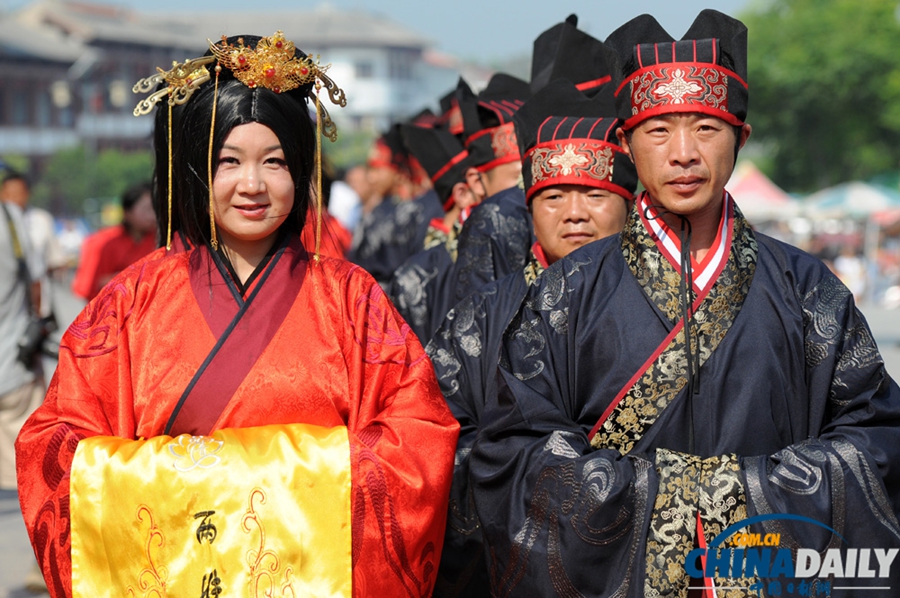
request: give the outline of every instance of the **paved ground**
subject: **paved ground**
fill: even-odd
[[[24,589],[25,578],[32,566],[34,558],[21,517],[16,492],[0,491],[0,598],[22,598],[33,596]],[[888,372],[900,380],[900,310],[890,310],[866,304],[863,309],[887,365]],[[66,318],[74,318],[80,308],[80,303],[70,296],[63,294],[57,298],[57,313]]]
[[[34,595],[25,591],[23,587],[25,578],[34,559],[21,517],[16,493],[12,491],[0,491],[0,598],[21,598]]]
[[[21,516],[17,494],[13,491],[0,491],[0,598],[19,598],[32,597],[36,595],[24,589],[27,576],[34,566],[34,557]],[[53,287],[53,305],[61,330],[65,329],[83,307],[83,301],[74,297],[67,291],[72,280],[70,276]],[[46,378],[49,382],[56,361],[45,359],[44,364]],[[56,334],[57,339],[61,331]]]

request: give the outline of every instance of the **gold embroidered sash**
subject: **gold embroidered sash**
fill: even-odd
[[[73,462],[70,485],[72,577],[73,597],[127,597],[235,596],[256,597],[306,596],[351,597],[351,478],[349,443],[346,429],[293,424],[215,431],[210,437],[185,435],[133,441],[115,437],[92,437],[79,442]]]
[[[637,210],[633,209],[621,237],[624,257],[635,278],[651,299],[675,326],[659,347],[617,395],[590,433],[591,443],[595,448],[614,448],[624,455],[629,452],[687,384],[684,324],[679,296],[680,275],[659,250],[654,239],[644,226]],[[758,248],[749,225],[734,204],[734,219],[732,239],[727,262],[710,290],[695,301],[691,337],[694,351],[699,350],[700,366],[710,357],[733,324],[743,304],[755,272]]]
[[[540,251],[539,246],[536,242],[529,253],[527,261],[524,270],[524,277],[528,286],[531,286],[544,271],[545,267],[536,253],[536,250]]]
[[[666,596],[688,598],[690,581],[684,566],[690,551],[697,547],[706,548],[708,543],[728,527],[747,518],[746,499],[738,459],[734,454],[704,459],[664,449],[656,449],[655,467],[659,477],[658,489],[647,537],[644,595],[648,597]],[[716,588],[717,598],[744,598],[755,594],[750,590],[759,580],[754,576],[729,578],[725,577],[705,578],[694,583]],[[704,592],[704,596],[713,594]]]

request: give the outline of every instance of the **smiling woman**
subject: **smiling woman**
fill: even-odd
[[[276,233],[292,211],[295,189],[279,139],[269,127],[255,122],[236,126],[229,134],[220,153],[213,186],[215,219],[223,247],[241,282],[245,281],[274,244]]]
[[[322,257],[300,241],[308,209],[316,204],[317,126],[330,138],[336,131],[318,101],[318,88],[339,104],[344,96],[324,71],[278,32],[268,39],[248,36],[222,39],[202,58],[190,60],[135,86],[152,94],[138,106],[136,114],[156,110],[156,205],[166,245],[115,277],[74,322],[61,341],[59,367],[43,404],[26,423],[17,443],[18,489],[27,526],[52,596],[191,595],[267,595],[364,596],[430,595],[440,553],[458,425],[447,408],[421,345],[367,272],[346,262]],[[318,124],[310,118],[307,97],[316,98]]]

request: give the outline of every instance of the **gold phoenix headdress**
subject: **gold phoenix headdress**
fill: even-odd
[[[243,38],[238,38],[238,45],[229,44],[225,35],[218,44],[208,40],[212,55],[189,59],[182,63],[174,62],[169,72],[158,68],[156,74],[138,81],[133,88],[134,93],[146,93],[165,83],[166,85],[138,103],[134,111],[135,116],[148,114],[164,97],[168,96],[168,216],[167,247],[171,248],[172,192],[172,106],[185,104],[199,87],[211,79],[207,66],[215,61],[215,90],[210,129],[208,167],[208,186],[210,206],[211,246],[218,248],[214,217],[214,200],[212,180],[212,156],[218,80],[222,67],[229,69],[235,78],[250,88],[264,87],[278,93],[287,92],[308,84],[314,84],[308,94],[316,103],[317,137],[317,195],[316,199],[317,215],[315,258],[318,262],[321,230],[322,190],[321,179],[322,175],[321,138],[323,134],[333,142],[337,139],[337,128],[319,100],[319,92],[324,86],[333,104],[346,107],[346,95],[325,73],[331,64],[320,65],[318,55],[314,61],[310,56],[297,57],[295,43],[285,39],[282,31],[277,31],[272,37],[261,37],[254,49],[245,45]]]

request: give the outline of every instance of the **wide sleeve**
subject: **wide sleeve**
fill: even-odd
[[[344,300],[350,321],[345,346],[351,396],[359,396],[359,401],[351,401],[348,421],[353,489],[352,497],[354,593],[360,596],[428,596],[432,591],[443,538],[454,453],[459,427],[443,400],[431,364],[411,329],[399,316],[379,286],[367,275],[357,268],[344,287]]]
[[[900,527],[896,518],[900,508],[900,389],[886,370],[868,324],[855,305],[850,291],[828,272],[812,288],[799,296],[803,312],[806,370],[811,402],[810,421],[811,437],[771,455],[742,457],[741,466],[751,515],[768,516],[781,513],[801,514],[831,527],[834,534],[793,521],[766,521],[761,525],[763,533],[781,533],[781,543],[824,553],[829,549],[853,547],[887,550],[900,548]],[[858,568],[848,567],[845,586],[894,586],[900,585],[900,562],[868,578]],[[889,581],[879,575],[889,569]],[[879,570],[873,558],[873,570]]]
[[[421,252],[412,256],[395,270],[387,287],[387,292],[398,312],[421,342],[427,342],[430,335],[429,327],[431,318],[430,308],[434,302],[429,295],[433,286],[432,282],[437,275],[437,268],[430,264],[428,252]]]
[[[645,531],[656,489],[652,463],[640,456],[622,456],[613,450],[596,450],[591,447],[586,427],[580,424],[564,398],[569,394],[570,362],[577,354],[573,341],[558,332],[559,316],[572,308],[569,292],[560,291],[552,313],[534,307],[546,303],[540,283],[532,288],[504,336],[496,396],[487,398],[470,464],[471,483],[488,555],[493,596],[643,596],[643,587],[639,582],[643,566]]]
[[[548,282],[533,289],[504,338],[497,402],[487,404],[472,455],[471,475],[477,509],[490,555],[493,593],[506,596],[565,595],[606,596],[682,595],[694,577],[708,577],[722,596],[745,596],[751,590],[781,591],[797,580],[785,580],[804,554],[804,587],[820,591],[833,587],[898,587],[900,566],[892,562],[900,545],[897,514],[900,485],[900,390],[887,373],[869,329],[846,288],[828,274],[797,295],[804,333],[806,395],[793,398],[808,405],[808,436],[769,454],[693,455],[660,448],[622,455],[615,447],[592,448],[587,432],[596,420],[579,395],[586,383],[575,375],[574,363],[589,361],[582,348],[585,337],[599,331],[578,330],[579,289],[567,280],[554,290]],[[699,560],[697,550],[734,547],[724,543],[739,529],[751,543],[745,550],[729,552],[727,565],[716,559]],[[763,566],[743,573],[731,567],[738,551],[742,560],[762,553]],[[766,536],[779,539],[778,547],[764,553],[752,541]],[[760,379],[754,392],[763,398],[771,381]],[[778,558],[788,559],[790,570],[774,570]],[[863,550],[871,561],[860,565]],[[548,291],[556,297],[549,310]],[[759,418],[773,417],[760,408]],[[753,422],[747,422],[746,433],[752,434]]]
[[[485,372],[492,377],[496,374],[497,354],[492,359],[485,335],[485,319],[487,315],[483,293],[476,293],[461,302],[449,312],[425,349],[431,359],[444,397],[460,426],[460,434],[456,449],[446,532],[437,588],[434,596],[488,596],[486,561],[480,525],[475,510],[469,482],[470,454],[476,438],[488,380],[484,379]],[[502,318],[503,314],[495,312],[494,317]]]
[[[61,598],[71,594],[69,487],[71,467],[76,447],[82,438],[99,435],[132,437],[134,426],[133,410],[129,408],[131,388],[127,326],[133,303],[133,287],[126,275],[112,283],[86,307],[69,328],[61,341],[58,365],[43,403],[24,424],[16,442],[16,457],[20,502],[26,527],[52,597]]]
[[[456,301],[461,300],[490,283],[514,272],[520,272],[525,267],[533,240],[531,221],[522,195],[521,203],[509,200],[478,206],[467,220],[460,234],[455,283]]]

